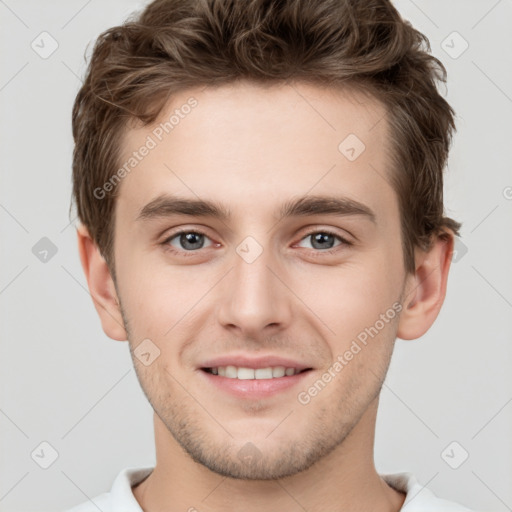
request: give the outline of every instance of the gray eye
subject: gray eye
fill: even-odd
[[[334,248],[335,239],[342,241],[340,237],[329,232],[319,231],[320,232],[311,233],[306,236],[303,240],[311,240],[311,244],[313,249],[323,250],[330,249]]]
[[[167,242],[174,247],[179,250],[193,251],[204,247],[205,240],[209,239],[203,234],[198,232],[192,231],[182,231],[170,237]],[[179,246],[177,246],[172,242],[177,238]]]

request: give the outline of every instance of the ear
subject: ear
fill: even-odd
[[[77,228],[78,246],[81,263],[86,277],[90,294],[101,321],[103,330],[107,336],[114,340],[123,341],[127,340],[127,335],[125,330],[115,286],[106,262],[85,226],[81,225]]]
[[[416,265],[415,273],[407,277],[403,302],[403,307],[400,318],[397,337],[406,340],[410,340],[418,338],[427,332],[437,317],[445,298],[448,277],[454,245],[454,234],[450,231],[445,231],[435,239],[430,250],[426,251],[417,250],[415,255]]]

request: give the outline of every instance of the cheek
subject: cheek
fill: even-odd
[[[208,292],[212,289],[219,278],[206,269],[202,273],[195,271],[193,267],[174,269],[141,264],[137,266],[134,262],[128,262],[123,264],[126,271],[120,278],[124,284],[121,297],[124,310],[130,325],[130,341],[134,349],[145,339],[149,339],[158,347],[160,354],[157,366],[161,372],[165,372],[164,364],[171,364],[173,374],[180,363],[182,353],[190,342],[200,336],[208,321],[212,321],[212,313],[216,305],[208,301]]]
[[[313,269],[308,275],[308,280],[315,282],[315,287],[308,287],[304,300],[325,324],[329,329],[329,337],[333,336],[343,344],[355,337],[364,329],[374,324],[399,298],[401,277],[395,265],[382,255],[378,257],[374,254],[363,260],[337,268],[323,269],[317,272]]]
[[[120,291],[122,305],[130,325],[130,330],[135,342],[141,338],[159,339],[174,324],[173,319],[179,315],[183,306],[183,299],[177,291],[179,287],[166,282],[159,272],[152,271],[145,265],[139,265],[126,259],[118,268],[118,279],[121,284]]]

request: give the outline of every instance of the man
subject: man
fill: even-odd
[[[135,19],[104,32],[96,43],[87,75],[73,108],[74,160],[74,195],[81,224],[78,230],[80,258],[104,331],[112,340],[128,340],[139,382],[153,408],[157,461],[156,468],[127,468],[120,473],[110,491],[72,511],[300,511],[460,511],[469,509],[434,496],[409,474],[379,475],[374,467],[373,448],[377,406],[396,338],[414,339],[423,335],[435,321],[444,300],[453,246],[460,224],[443,216],[443,172],[454,127],[453,110],[437,91],[436,80],[445,80],[445,69],[425,48],[426,38],[403,20],[389,1],[155,0]]]

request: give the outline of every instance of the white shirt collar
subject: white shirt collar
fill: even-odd
[[[110,492],[102,494],[93,500],[94,504],[88,501],[69,510],[66,512],[97,512],[98,508],[104,512],[143,512],[132,491],[132,487],[141,482],[153,471],[154,467],[129,467],[122,470],[115,479]],[[403,472],[392,474],[384,474],[380,475],[389,485],[397,490],[406,494],[406,498],[400,512],[472,512],[471,510],[453,502],[438,498],[428,489],[422,486],[411,473]]]

